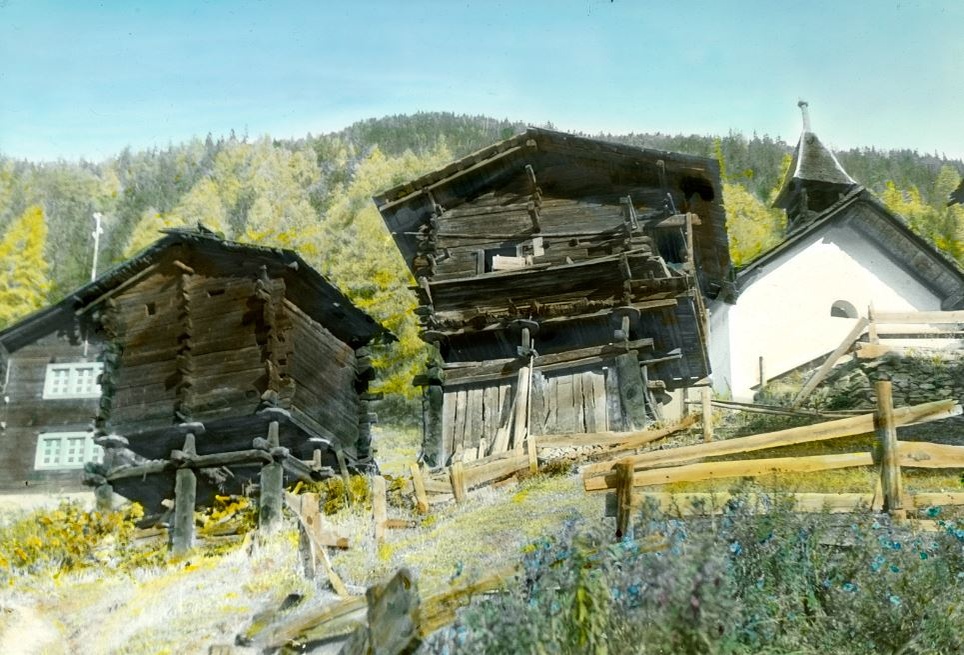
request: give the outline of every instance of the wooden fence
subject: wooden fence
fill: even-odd
[[[584,487],[589,492],[616,490],[607,504],[617,519],[617,535],[629,534],[632,508],[650,499],[666,508],[673,508],[683,514],[718,511],[728,499],[727,494],[698,494],[634,493],[633,488],[683,482],[765,476],[782,473],[803,473],[855,467],[878,466],[880,470],[878,489],[869,494],[789,494],[799,511],[851,511],[860,507],[879,507],[897,516],[903,516],[908,509],[936,504],[949,505],[964,504],[964,493],[936,493],[906,494],[902,490],[901,467],[932,468],[964,468],[964,447],[923,442],[901,442],[897,440],[897,427],[939,420],[961,414],[961,406],[951,399],[896,409],[892,407],[890,381],[879,381],[877,385],[877,412],[776,432],[670,449],[646,452],[638,455],[593,464],[583,469]],[[871,432],[876,434],[874,451],[821,455],[754,459],[701,461],[717,457],[866,434]]]

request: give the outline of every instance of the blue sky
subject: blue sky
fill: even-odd
[[[800,128],[797,98],[809,100],[815,130],[832,146],[906,147],[964,158],[964,2],[957,0],[914,1],[759,2],[529,1],[433,1],[121,2],[0,0],[0,154],[30,159],[102,159],[129,145],[136,149],[229,132],[286,137],[337,130],[359,119],[421,110],[481,114],[589,132],[764,133],[794,141]]]

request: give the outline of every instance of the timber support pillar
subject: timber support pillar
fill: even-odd
[[[268,426],[266,444],[260,440],[255,440],[255,447],[265,447],[272,456],[272,461],[263,465],[260,477],[259,529],[271,532],[280,526],[282,515],[283,491],[283,467],[280,460],[284,455],[283,450],[280,446],[280,424],[291,416],[285,409],[269,407],[260,411],[259,415],[266,417],[268,421]]]
[[[203,434],[205,429],[202,423],[182,423],[174,428],[184,436],[183,449],[171,451],[171,460],[179,466],[175,474],[175,497],[174,518],[171,530],[171,550],[173,554],[180,555],[190,551],[194,545],[194,516],[196,501],[197,483],[196,472],[188,466],[197,454],[196,445],[196,434]]]

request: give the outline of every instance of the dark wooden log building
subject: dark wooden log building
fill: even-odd
[[[727,296],[732,286],[718,165],[710,159],[620,145],[539,129],[529,131],[480,151],[446,167],[376,196],[374,200],[416,280],[423,340],[437,345],[440,356],[416,382],[424,387],[424,458],[431,466],[483,456],[521,445],[526,435],[634,430],[659,417],[667,393],[701,382],[709,374],[704,300]]]
[[[104,462],[87,468],[95,477],[126,466],[164,458],[183,445],[186,424],[195,435],[198,456],[252,448],[252,439],[264,437],[267,422],[280,420],[280,444],[295,458],[310,460],[318,449],[330,464],[340,449],[350,461],[363,463],[370,458],[370,422],[368,384],[373,377],[368,346],[375,339],[392,337],[293,252],[225,241],[201,229],[170,231],[152,246],[49,307],[0,332],[4,399],[0,445],[0,490],[66,491],[80,486],[85,462]],[[199,494],[234,486],[258,474],[258,466],[200,469]],[[150,501],[170,497],[174,473],[145,482],[139,478],[115,483],[118,492]]]

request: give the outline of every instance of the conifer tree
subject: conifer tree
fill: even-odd
[[[47,234],[47,230],[43,209],[35,205],[30,207],[17,219],[11,223],[0,242],[0,326],[4,326],[43,306],[46,302],[51,285],[47,274],[49,266],[43,255]]]

